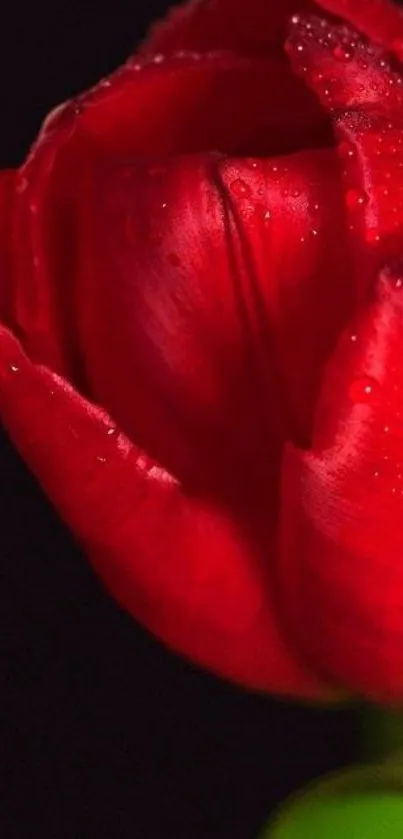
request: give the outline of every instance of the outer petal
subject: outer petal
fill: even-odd
[[[75,251],[71,241],[75,235],[74,199],[89,161],[106,151],[108,158],[131,156],[162,156],[212,148],[233,153],[275,151],[278,145],[287,147],[289,119],[276,105],[285,92],[283,87],[270,93],[269,81],[273,70],[272,62],[260,63],[238,59],[232,55],[215,55],[201,59],[189,56],[169,59],[164,63],[152,61],[143,65],[131,63],[76,102],[61,107],[49,117],[27,161],[17,175],[14,215],[14,241],[13,266],[16,300],[11,322],[36,358],[48,360],[51,367],[72,376],[70,353],[74,337],[71,333],[72,318],[67,332],[60,313],[67,310],[66,296],[75,268]],[[322,116],[308,140],[325,136]],[[267,91],[266,108],[262,108],[262,95]],[[62,252],[64,264],[61,270],[59,257]],[[301,130],[305,131],[306,124],[302,121]],[[52,279],[58,275],[57,287]]]
[[[350,245],[354,258],[357,295],[358,302],[366,299],[377,272],[385,260],[401,253],[403,232],[402,200],[403,194],[403,78],[391,64],[390,59],[381,49],[361,39],[357,33],[344,27],[334,26],[315,18],[299,21],[293,26],[287,48],[295,67],[317,93],[322,103],[331,113],[343,167],[346,213],[349,223]]]
[[[291,44],[292,53],[304,52],[305,75],[334,112],[335,125],[345,169],[347,208],[359,290],[360,316],[344,336],[326,374],[322,397],[318,407],[313,451],[309,454],[289,448],[284,467],[284,501],[279,578],[291,636],[300,639],[302,648],[321,669],[354,689],[381,701],[401,701],[403,694],[403,643],[401,563],[402,543],[399,522],[401,514],[400,468],[403,449],[400,415],[402,392],[401,348],[403,344],[402,267],[389,260],[402,251],[403,220],[401,213],[403,154],[401,111],[402,104],[401,81],[382,54],[358,41],[350,33],[333,27],[328,30],[314,20],[297,28]],[[340,62],[349,66],[344,79],[337,69]]]
[[[385,49],[395,51],[400,56],[403,50],[403,11],[396,3],[389,0],[317,0],[318,5],[351,23],[371,40],[382,45]]]
[[[43,367],[34,366],[22,352],[16,340],[3,329],[0,333],[0,408],[2,419],[21,455],[38,478],[56,507],[86,550],[96,571],[119,602],[170,646],[217,673],[249,687],[304,696],[328,698],[333,694],[294,659],[282,641],[275,619],[267,569],[267,556],[272,550],[272,529],[268,523],[266,545],[258,547],[244,525],[205,500],[197,500],[186,494],[174,479],[129,442],[105,413],[79,396],[67,383]]]
[[[280,566],[280,587],[291,638],[299,639],[301,649],[318,669],[350,688],[376,700],[401,702],[403,698],[403,536],[401,524],[403,505],[403,373],[401,361],[403,338],[403,276],[401,267],[392,265],[381,274],[374,301],[343,337],[325,378],[323,394],[319,406],[313,453],[305,453],[289,448],[284,464],[283,507]]]
[[[280,3],[275,0],[253,0],[247,3],[243,0],[192,0],[175,8],[168,14],[167,18],[153,27],[143,47],[144,52],[149,53],[161,52],[166,54],[181,50],[194,50],[202,52],[209,52],[215,49],[230,49],[245,54],[269,53],[274,49],[282,50],[288,21],[294,12],[310,12],[314,10],[315,4],[309,0],[284,0]]]

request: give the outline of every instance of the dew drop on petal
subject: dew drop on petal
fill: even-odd
[[[389,286],[395,289],[403,289],[403,263],[399,261],[395,263],[388,264],[383,268],[382,273],[382,279],[387,282]]]
[[[19,367],[18,366],[14,364],[10,364],[9,367],[12,373],[13,371],[14,373],[19,371]]]
[[[272,212],[269,210],[267,210],[264,214],[264,221],[267,223],[271,221],[272,217]]]
[[[246,198],[251,196],[251,189],[247,183],[241,178],[237,178],[230,184],[230,188],[234,195],[241,197]]]
[[[377,229],[375,228],[370,228],[366,230],[365,237],[367,243],[371,245],[379,243],[380,239],[381,238]]]
[[[371,377],[367,376],[358,378],[352,382],[349,388],[349,397],[352,402],[358,404],[370,403],[373,399],[379,386],[377,381]]]
[[[367,194],[363,190],[356,188],[352,188],[347,191],[346,195],[346,199],[347,205],[350,209],[356,209],[363,206],[367,203],[368,199]]]
[[[333,57],[342,62],[347,62],[351,60],[352,56],[352,52],[346,47],[341,45],[342,44],[337,44],[332,51]]]
[[[340,157],[350,159],[355,156],[355,148],[354,144],[346,141],[342,141],[338,146]]]

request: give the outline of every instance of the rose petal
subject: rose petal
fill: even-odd
[[[148,54],[161,52],[166,54],[180,50],[193,50],[204,52],[216,49],[229,49],[245,54],[269,53],[275,48],[282,49],[288,20],[296,11],[309,12],[314,10],[315,4],[309,0],[284,0],[280,3],[263,0],[253,0],[246,4],[244,0],[194,0],[178,6],[168,13],[167,17],[153,27],[143,47],[143,51]]]
[[[283,499],[283,520],[279,576],[284,618],[288,614],[290,637],[301,640],[301,649],[320,670],[353,690],[380,701],[401,701],[403,696],[403,532],[400,524],[403,508],[403,375],[401,361],[403,334],[403,276],[401,264],[388,266],[380,275],[375,299],[343,336],[327,372],[318,411],[313,451],[305,453],[289,447],[284,464]]]
[[[291,74],[284,60],[272,55],[259,59],[243,58],[228,52],[205,55],[183,54],[167,57],[155,56],[140,64],[135,57],[126,69],[111,77],[111,88],[99,87],[82,100],[81,128],[97,147],[106,147],[110,153],[124,154],[161,155],[217,150],[233,154],[270,154],[326,145],[330,139],[329,124],[310,91]]]
[[[73,200],[88,161],[105,150],[110,157],[167,155],[190,151],[195,148],[217,148],[233,152],[275,151],[278,145],[291,149],[302,140],[297,131],[291,142],[289,116],[278,108],[280,96],[288,102],[287,83],[277,88],[270,83],[273,66],[270,62],[257,63],[228,55],[214,55],[200,61],[190,56],[167,60],[164,66],[152,61],[140,70],[134,65],[127,66],[76,102],[60,107],[48,117],[37,142],[17,177],[14,216],[14,281],[16,301],[13,324],[29,346],[29,352],[38,360],[45,359],[53,369],[71,377],[72,318],[66,331],[66,314],[60,319],[60,311],[67,312],[66,295],[74,273],[75,253],[72,243],[76,224]],[[305,137],[310,142],[326,138],[326,127],[322,115]],[[301,133],[305,132],[307,124],[301,116]],[[262,108],[262,94],[266,94],[266,107]],[[290,110],[295,118],[295,99]],[[57,275],[58,285],[53,279]]]
[[[195,500],[167,473],[128,440],[106,413],[82,398],[66,382],[42,366],[33,366],[9,331],[0,330],[0,413],[12,440],[57,509],[86,550],[97,573],[120,604],[170,646],[218,674],[249,687],[310,697],[332,698],[335,694],[300,665],[284,645],[274,617],[266,552],[272,550],[273,533],[268,527],[266,545],[258,548],[242,524],[205,500]]]
[[[307,153],[271,160],[229,159],[218,156],[192,156],[147,169],[141,164],[107,167],[103,161],[83,186],[79,236],[82,241],[73,307],[80,359],[84,359],[87,388],[98,402],[108,405],[125,431],[182,479],[210,486],[242,495],[246,506],[256,506],[275,480],[279,454],[285,435],[299,441],[309,439],[313,408],[323,365],[332,350],[337,335],[349,316],[352,293],[345,242],[342,198],[339,193],[339,164],[331,152]],[[333,194],[333,205],[328,202],[329,189]]]
[[[293,27],[288,45],[288,51],[297,70],[317,93],[324,106],[328,108],[332,116],[343,172],[347,218],[349,225],[351,251],[354,255],[357,300],[365,299],[373,284],[377,272],[386,259],[401,253],[403,242],[403,214],[402,210],[403,188],[403,77],[394,70],[387,55],[379,48],[362,40],[353,30],[328,24],[315,18],[300,21]]]
[[[316,0],[319,6],[343,18],[353,25],[374,42],[381,44],[388,50],[394,50],[400,56],[403,50],[403,11],[396,3],[389,0]]]
[[[361,38],[358,32],[344,25],[338,26],[317,17],[311,16],[296,19],[291,25],[286,48],[294,67],[320,98],[322,105],[332,113],[340,109],[376,107],[381,113],[401,109],[403,101],[403,87],[401,75],[391,66],[390,59],[382,48]]]

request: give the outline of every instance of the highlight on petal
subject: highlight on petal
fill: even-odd
[[[34,473],[63,519],[67,522],[86,551],[97,574],[119,603],[168,645],[216,673],[251,688],[314,698],[332,699],[336,694],[301,665],[282,641],[275,615],[267,561],[273,548],[273,531],[268,533],[265,548],[259,548],[240,522],[207,500],[191,497],[169,474],[129,441],[106,413],[80,396],[62,379],[44,367],[32,365],[11,333],[2,328],[0,332],[0,413],[5,426],[22,457]]]
[[[278,575],[283,617],[288,624],[290,641],[299,639],[302,651],[319,671],[372,700],[401,703],[403,696],[403,532],[401,525],[403,510],[403,370],[400,357],[403,338],[403,265],[387,264],[380,274],[374,298],[360,317],[341,338],[338,349],[326,373],[318,410],[312,452],[303,452],[289,446],[284,460],[282,521]]]

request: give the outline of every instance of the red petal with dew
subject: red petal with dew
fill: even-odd
[[[38,477],[62,518],[68,523],[86,551],[96,571],[119,603],[166,643],[178,651],[220,675],[253,688],[311,697],[332,698],[335,694],[295,660],[283,642],[276,622],[267,570],[267,554],[256,548],[243,526],[207,500],[192,498],[174,479],[128,440],[106,413],[81,397],[63,380],[44,367],[31,364],[11,334],[3,329],[0,334],[0,411],[5,426],[26,463]],[[266,551],[271,552],[273,534],[268,532]]]
[[[313,12],[316,5],[310,0],[284,0],[280,2],[265,0],[193,0],[178,6],[168,13],[167,17],[153,27],[143,47],[144,51],[149,54],[159,52],[166,54],[181,50],[194,50],[198,52],[209,52],[215,49],[230,49],[243,54],[259,54],[282,50],[289,18],[296,12]]]

